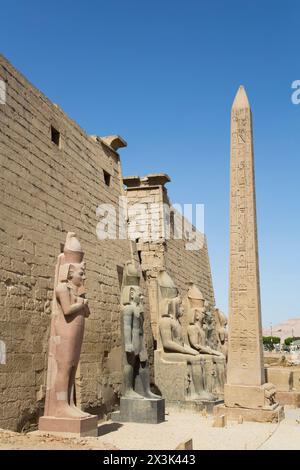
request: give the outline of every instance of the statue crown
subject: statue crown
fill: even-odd
[[[66,242],[63,249],[64,257],[65,258],[64,262],[67,263],[81,263],[83,259],[84,253],[82,249],[81,245],[74,232],[68,232],[66,238]]]
[[[123,274],[123,280],[122,285],[123,287],[128,286],[139,286],[140,284],[140,274],[135,264],[132,260],[125,263]]]

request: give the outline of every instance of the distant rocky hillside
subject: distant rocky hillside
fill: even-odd
[[[285,321],[276,325],[273,325],[272,330],[272,332],[273,336],[277,336],[281,338],[281,340],[283,340],[288,337],[295,336],[296,336],[300,337],[300,317],[296,318],[293,318]],[[271,328],[264,328],[263,331],[263,336],[267,336],[271,335]]]

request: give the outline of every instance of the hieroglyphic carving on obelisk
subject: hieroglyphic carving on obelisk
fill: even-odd
[[[254,167],[252,131],[252,118],[249,102],[244,89],[241,85],[237,93],[232,106],[231,117],[231,151],[230,174],[230,255],[229,320],[228,351],[227,382],[224,388],[224,404],[216,405],[213,412],[216,417],[224,415],[229,419],[237,419],[241,417],[247,421],[270,422],[280,421],[284,416],[283,407],[276,402],[276,389],[273,384],[265,382],[263,358],[258,253],[256,211]]]
[[[255,186],[252,129],[252,117],[249,102],[244,88],[240,86],[233,103],[231,113],[231,152],[230,175],[230,244],[229,331],[228,375],[227,384],[260,385],[265,382],[264,376],[261,317],[257,232]]]

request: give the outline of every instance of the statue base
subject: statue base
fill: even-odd
[[[167,409],[174,410],[177,412],[183,411],[201,412],[205,410],[208,414],[212,414],[214,407],[225,402],[223,399],[216,399],[211,401],[201,400],[167,400],[166,405]]]
[[[80,437],[88,436],[97,437],[98,433],[98,416],[94,416],[78,418],[74,419],[68,418],[62,418],[50,416],[44,416],[39,419],[39,423],[38,430],[41,432],[45,432],[53,434],[71,434],[75,436]]]
[[[256,409],[252,408],[230,407],[222,404],[214,407],[213,412],[214,417],[220,417],[223,415],[229,421],[239,421],[242,416],[243,421],[262,422],[260,423],[269,422],[274,423],[279,422],[284,419],[284,409],[281,405],[277,404],[272,408],[268,409],[262,409],[264,408]]]
[[[299,408],[300,406],[300,392],[292,391],[277,391],[276,394],[276,399],[279,404],[293,408]]]
[[[120,402],[120,411],[111,413],[111,417],[112,421],[117,422],[132,422],[153,424],[157,424],[165,421],[165,399],[136,399],[121,397]]]

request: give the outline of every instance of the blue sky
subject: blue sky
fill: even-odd
[[[128,148],[120,150],[124,175],[166,172],[173,179],[168,191],[174,203],[205,203],[205,228],[208,240],[217,304],[227,313],[228,293],[229,161],[230,111],[233,98],[239,85],[245,86],[251,104],[254,121],[254,138],[263,325],[268,325],[287,318],[300,316],[299,192],[300,106],[291,103],[292,82],[300,78],[299,57],[300,1],[238,0],[91,0],[87,1],[55,0],[44,2],[33,0],[0,1],[0,37],[1,51],[15,66],[53,101],[58,104],[90,134],[104,135],[118,133],[128,141]]]

